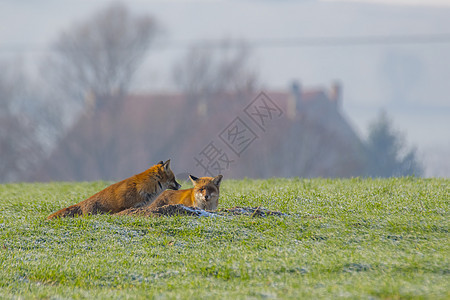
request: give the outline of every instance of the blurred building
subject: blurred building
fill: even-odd
[[[257,178],[298,176],[303,177],[346,177],[363,175],[365,166],[365,152],[363,144],[342,113],[342,88],[337,82],[328,88],[307,88],[296,82],[286,91],[267,91],[260,93],[224,93],[213,95],[186,95],[172,93],[160,94],[131,95],[119,100],[110,101],[114,105],[98,105],[94,101],[109,101],[89,98],[90,104],[87,111],[61,141],[51,156],[42,165],[31,179],[40,181],[55,180],[95,180],[102,179],[115,180],[127,177],[144,170],[151,165],[161,160],[172,159],[174,172],[179,173],[191,173],[197,176],[222,173],[229,178],[239,178],[246,177]]]

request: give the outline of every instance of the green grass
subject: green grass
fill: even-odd
[[[80,218],[46,221],[44,217],[61,208],[76,203],[108,185],[104,182],[82,183],[15,184],[0,185],[0,298],[125,298],[292,298],[323,298],[408,299],[450,299],[449,278],[449,218],[450,180],[436,179],[400,178],[396,179],[359,179],[337,180],[314,179],[225,180],[222,185],[219,208],[238,206],[258,206],[291,214],[285,217],[251,218],[245,216],[205,218],[183,217],[137,218],[105,215]]]

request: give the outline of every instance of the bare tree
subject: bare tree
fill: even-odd
[[[39,159],[43,157],[43,146],[38,139],[37,134],[39,127],[36,121],[30,113],[24,110],[21,104],[27,97],[25,85],[26,80],[18,64],[14,62],[14,67],[8,63],[2,62],[0,66],[1,71],[0,76],[0,182],[6,182],[19,180],[29,173],[36,164]]]
[[[258,80],[257,74],[251,66],[251,52],[249,47],[244,41],[236,41],[228,39],[224,39],[217,44],[213,45],[205,42],[194,45],[190,48],[186,54],[175,66],[173,72],[174,81],[181,91],[192,101],[203,101],[221,93],[227,92],[235,94],[239,94],[252,92],[256,88]]]
[[[129,121],[121,117],[123,111],[118,107],[127,93],[136,71],[142,62],[158,31],[158,25],[151,16],[131,13],[123,4],[114,4],[105,8],[83,22],[62,33],[58,40],[54,43],[52,55],[47,59],[45,69],[47,74],[52,76],[48,84],[58,89],[52,92],[61,96],[63,107],[77,108],[71,100],[75,100],[89,112],[80,116],[62,138],[57,147],[52,154],[34,174],[33,179],[84,179],[115,178],[118,168],[113,162],[119,160],[120,138],[118,133]]]
[[[105,8],[87,20],[62,34],[53,46],[54,55],[49,58],[48,65],[50,65],[49,73],[53,75],[56,83],[61,90],[69,94],[72,99],[84,100],[88,99],[95,100],[95,105],[99,106],[113,99],[119,99],[126,94],[134,74],[154,39],[158,30],[158,26],[153,18],[147,15],[136,15],[130,12],[124,5],[116,3]]]

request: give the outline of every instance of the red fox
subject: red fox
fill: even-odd
[[[190,207],[195,207],[207,210],[216,210],[218,205],[219,191],[220,184],[223,176],[219,175],[215,177],[204,177],[198,178],[192,175],[188,176],[194,184],[194,188],[176,191],[166,191],[156,198],[156,199],[153,203],[149,205],[149,209],[155,208],[170,204],[181,204]]]
[[[61,217],[72,217],[78,215],[109,213],[116,213],[126,209],[150,204],[167,188],[178,190],[181,186],[176,180],[174,175],[170,167],[170,159],[163,163],[162,161],[141,173],[116,183],[95,194],[89,198],[76,204],[58,211],[47,217],[47,219],[51,219]]]
[[[137,215],[141,212],[149,211],[165,205],[181,204],[190,207],[195,207],[207,210],[216,210],[218,205],[219,193],[219,187],[223,176],[219,175],[215,177],[204,177],[198,178],[191,175],[189,176],[195,187],[188,189],[175,191],[169,190],[164,191],[153,203],[148,206],[135,209],[131,208],[124,211],[119,212],[118,215]]]

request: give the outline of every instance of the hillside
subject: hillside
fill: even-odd
[[[81,200],[106,186],[108,182],[28,184],[0,185],[0,263],[0,298],[128,298],[137,299],[160,298],[220,298],[225,299],[270,297],[280,299],[305,298],[326,299],[343,297],[352,298],[415,299],[448,299],[450,292],[448,284],[449,262],[449,180],[408,178],[331,180],[294,178],[262,180],[226,180],[222,183],[219,209],[237,206],[261,207],[282,212],[287,216],[253,217],[246,216],[205,218],[187,217],[168,217],[136,218],[103,215],[99,216],[51,221],[44,220],[51,212]]]

